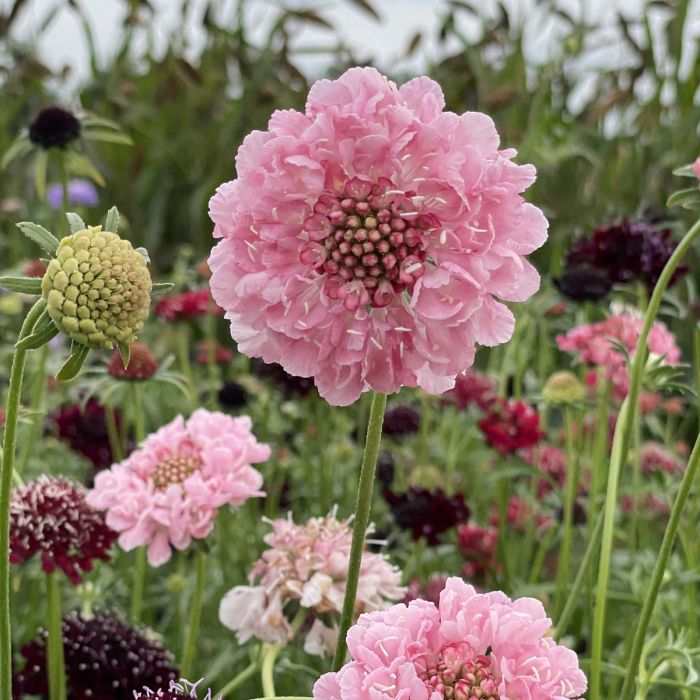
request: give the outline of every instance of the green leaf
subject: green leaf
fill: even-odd
[[[127,135],[123,133],[115,131],[100,130],[94,129],[85,129],[83,132],[83,136],[88,140],[105,142],[126,145],[133,145],[133,140]]]
[[[678,168],[673,171],[673,175],[678,176],[685,177],[698,178],[694,171],[694,165],[691,163]]]
[[[119,221],[120,217],[119,212],[116,206],[114,206],[108,211],[105,224],[105,231],[113,232],[114,233],[118,233]]]
[[[12,292],[27,294],[41,294],[41,278],[15,277],[0,277],[0,286]]]
[[[17,342],[15,346],[18,350],[34,350],[43,346],[60,333],[58,328],[51,320],[51,325],[35,331],[30,335]]]
[[[66,213],[66,217],[68,221],[71,233],[76,233],[87,228],[82,218],[78,214],[71,212]]]
[[[66,154],[66,162],[68,170],[74,175],[88,177],[103,188],[106,184],[102,175],[87,157],[74,151],[68,151]]]
[[[105,129],[110,129],[116,131],[121,131],[121,126],[116,122],[108,119],[90,115],[88,116],[84,116],[81,120],[84,129],[96,128]]]
[[[37,244],[53,257],[56,253],[59,243],[58,239],[45,228],[32,222],[19,222],[17,225],[24,235]]]
[[[668,207],[680,206],[684,208],[695,208],[700,205],[700,190],[696,187],[692,187],[675,192],[668,198],[667,203]]]
[[[5,153],[0,164],[0,168],[4,169],[14,161],[22,158],[30,152],[33,148],[32,144],[27,137],[24,135],[17,138],[11,145]]]
[[[151,298],[155,298],[162,295],[167,293],[174,287],[174,283],[156,283],[152,285],[151,292]]]
[[[43,149],[39,149],[34,160],[34,180],[36,192],[38,197],[43,200],[45,198],[46,186],[46,178],[48,162],[48,151]]]
[[[60,369],[55,377],[60,381],[67,381],[72,379],[77,375],[89,353],[89,347],[82,345],[77,345],[77,349],[73,351],[69,358]]]

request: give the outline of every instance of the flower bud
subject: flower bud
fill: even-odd
[[[551,375],[546,382],[542,393],[544,398],[547,403],[556,404],[571,404],[583,400],[585,396],[585,388],[576,375],[569,371],[559,371]]]
[[[152,282],[144,256],[133,248],[130,242],[109,231],[102,231],[100,227],[88,227],[64,238],[60,242],[55,257],[49,264],[42,281],[42,294],[47,303],[47,311],[59,329],[67,334],[76,342],[89,347],[111,349],[118,345],[131,345],[148,315]]]

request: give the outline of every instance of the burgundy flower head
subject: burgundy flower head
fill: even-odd
[[[577,267],[566,270],[562,276],[554,281],[557,287],[564,296],[578,302],[585,301],[598,301],[609,294],[613,286],[613,280],[604,272],[588,267]]]
[[[32,142],[46,149],[53,147],[63,148],[73,140],[79,137],[81,129],[80,121],[71,112],[57,106],[53,106],[42,109],[36,116],[29,127],[29,137]]]
[[[135,342],[130,345],[130,358],[127,367],[125,367],[119,350],[115,350],[108,365],[107,371],[114,378],[130,381],[144,381],[152,377],[157,370],[158,365],[153,355],[147,346],[142,343]]]
[[[262,378],[268,378],[272,380],[276,387],[288,397],[298,396],[303,397],[307,396],[315,388],[313,378],[295,376],[288,373],[277,363],[267,363],[257,360],[253,360],[251,367],[253,374]]]
[[[406,435],[416,433],[420,427],[421,414],[417,409],[406,405],[400,405],[386,411],[383,422],[383,434],[400,437]]]
[[[395,520],[398,526],[405,529],[409,529],[414,540],[424,537],[430,546],[438,543],[438,536],[460,523],[467,521],[471,511],[465,503],[464,495],[460,493],[449,496],[441,489],[430,490],[420,487],[413,486],[404,494],[396,494],[390,490],[384,491],[384,496],[390,507]]]
[[[488,410],[494,403],[497,399],[497,384],[491,377],[476,370],[468,370],[457,376],[454,389],[450,392],[450,396],[461,409],[465,410],[473,405],[483,411]]]
[[[234,353],[227,347],[217,342],[213,342],[213,360],[216,365],[227,365],[233,359]],[[204,339],[199,343],[196,358],[197,363],[204,365],[208,365],[210,358],[210,350],[212,345],[211,341]]]
[[[409,582],[403,602],[407,604],[411,601],[419,599],[431,602],[437,606],[439,603],[440,594],[444,588],[448,577],[437,574],[429,577],[427,581],[422,581],[418,578],[414,578]]]
[[[471,580],[482,578],[494,571],[494,559],[498,537],[498,531],[496,527],[484,527],[474,524],[463,524],[458,527],[458,545],[467,558],[463,568],[463,574],[466,579]]]
[[[209,288],[205,288],[198,290],[188,291],[163,297],[155,306],[155,313],[169,322],[201,318],[210,313],[219,314],[224,311],[214,303]]]
[[[142,692],[145,687],[155,688],[168,687],[169,683],[179,678],[179,671],[173,664],[172,656],[142,631],[129,628],[119,616],[99,611],[93,618],[85,619],[74,612],[62,620],[68,699],[73,700],[133,700],[135,692]],[[29,694],[48,698],[46,646],[47,633],[42,629],[39,639],[26,644],[21,651],[26,663],[13,679],[13,691],[17,699]]]
[[[519,449],[534,446],[544,434],[539,428],[539,413],[525,402],[519,401],[507,401],[500,399],[480,421],[478,425],[489,444],[503,454],[512,453]]]
[[[91,571],[94,559],[109,561],[109,551],[118,534],[107,526],[103,515],[85,503],[86,492],[83,487],[63,478],[54,478],[43,475],[33,482],[13,491],[10,506],[10,562],[19,564],[39,553],[43,570],[49,573],[61,568],[75,586],[82,581],[82,572]]]
[[[67,442],[71,449],[81,454],[91,462],[96,469],[103,469],[109,467],[114,461],[109,441],[104,408],[96,399],[90,398],[83,409],[79,404],[64,405],[53,418],[58,430],[59,438]],[[121,424],[121,413],[115,410],[115,421],[118,428]]]

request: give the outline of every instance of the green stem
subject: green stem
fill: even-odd
[[[354,519],[352,541],[345,594],[338,635],[338,639],[333,661],[333,669],[338,670],[344,663],[347,649],[346,636],[353,620],[360,568],[366,533],[369,521],[377,460],[381,441],[382,427],[387,398],[385,394],[374,392],[372,399],[366,441],[360,475]]]
[[[274,666],[276,659],[279,654],[281,649],[278,645],[272,644],[265,644],[263,652],[261,666],[261,679],[263,692],[265,696],[276,697],[276,693],[274,683]]]
[[[613,545],[614,523],[619,476],[629,451],[634,425],[643,370],[646,360],[648,336],[661,303],[664,291],[667,287],[676,268],[700,232],[700,219],[686,234],[677,246],[663,270],[655,287],[645,314],[643,327],[638,340],[631,369],[629,392],[622,406],[615,429],[606,497],[604,522],[594,616],[590,677],[590,700],[601,700],[601,675],[603,656],[605,617],[610,566]],[[638,657],[636,663],[628,663],[628,669],[633,667],[635,674],[638,663]]]
[[[23,441],[17,472],[22,475],[26,470],[27,465],[39,440],[43,421],[44,407],[43,407],[46,382],[46,366],[48,355],[48,343],[40,348],[37,354],[37,361],[30,396],[30,406],[33,412],[31,426],[27,439]]]
[[[11,369],[6,411],[6,418],[0,478],[0,697],[11,698],[12,660],[11,637],[10,599],[9,541],[10,498],[15,459],[17,427],[23,377],[27,350],[15,350]],[[20,330],[19,339],[26,337],[30,333],[39,317],[44,312],[45,304],[44,299],[37,301],[28,313]]]
[[[627,670],[620,698],[626,700],[632,698],[634,687],[646,634],[669,558],[673,548],[681,517],[700,465],[700,434],[697,439],[672,509],[652,575],[651,582],[645,596],[644,602],[635,633],[632,648],[626,662]]]
[[[53,572],[46,575],[47,584],[48,632],[47,668],[49,685],[49,700],[66,700],[66,686],[64,652],[62,633],[61,606],[60,588],[58,579],[59,573]]]
[[[62,188],[62,207],[64,216],[62,224],[65,228],[65,233],[66,235],[70,234],[70,226],[65,215],[68,211],[69,205],[69,192],[68,175],[66,161],[66,156],[65,152],[59,152],[59,169]]]
[[[216,362],[216,348],[217,344],[216,329],[216,317],[214,313],[208,313],[206,319],[205,324],[207,348],[207,361],[208,393],[208,402],[210,410],[215,410],[217,406],[217,397],[219,377],[218,376],[218,368]]]
[[[182,658],[181,671],[181,675],[185,678],[189,678],[195,648],[200,625],[203,591],[204,587],[206,564],[206,552],[199,548],[196,554],[196,578],[195,589],[191,605],[191,612],[189,628]]]
[[[194,395],[195,389],[193,381],[192,367],[190,359],[190,351],[189,338],[190,340],[189,326],[184,322],[175,323],[176,341],[176,348],[179,366],[193,395],[192,402],[194,405]]]
[[[147,564],[147,551],[145,547],[141,547],[136,551],[131,601],[131,621],[133,625],[138,625],[141,621]],[[139,385],[135,382],[131,382],[130,386],[132,415],[131,416],[137,447],[145,438],[145,419],[141,402],[141,394]]]
[[[235,689],[239,687],[255,674],[258,669],[258,666],[256,662],[251,662],[245,669],[234,677],[223,689],[216,693],[215,697],[220,698],[224,698]]]
[[[507,537],[509,528],[507,518],[509,491],[509,482],[505,479],[501,478],[498,482],[497,491],[497,502],[499,529],[496,544],[496,548],[498,555],[498,560],[495,569],[497,572],[499,568],[498,563],[502,568],[503,573],[502,582],[503,587],[507,592],[510,587],[511,576],[510,571],[510,562],[508,554],[508,546]]]
[[[122,443],[117,426],[115,413],[113,408],[107,403],[104,408],[105,416],[105,421],[113,462],[121,462],[124,458],[124,452]]]

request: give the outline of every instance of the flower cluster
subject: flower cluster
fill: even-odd
[[[263,539],[269,546],[250,572],[250,586],[237,586],[227,593],[221,602],[219,614],[222,623],[236,632],[241,644],[253,636],[268,642],[286,644],[293,636],[293,630],[284,609],[292,602],[319,615],[341,612],[349,563],[352,532],[347,520],[339,520],[332,515],[324,518],[313,518],[303,525],[298,525],[290,518],[271,521],[272,531]],[[365,551],[362,557],[355,609],[359,612],[383,609],[389,601],[401,599],[405,591],[400,586],[400,572],[381,555]],[[315,640],[322,632],[320,620],[316,620],[312,645],[306,644],[305,649],[313,654]]]
[[[539,427],[539,413],[524,401],[508,401],[500,399],[494,403],[478,424],[488,443],[490,445],[503,454],[509,454],[521,449],[534,446],[544,434]]]
[[[458,374],[473,363],[476,343],[492,346],[507,341],[512,335],[514,316],[499,300],[524,301],[539,288],[539,275],[523,256],[539,248],[546,239],[547,222],[540,210],[524,201],[521,194],[535,179],[534,167],[514,165],[515,150],[499,150],[499,137],[490,118],[474,111],[460,115],[443,111],[444,97],[438,85],[424,76],[398,87],[372,68],[354,68],[334,81],[321,80],[310,89],[305,112],[275,111],[265,132],[250,133],[239,150],[236,165],[238,179],[221,185],[210,202],[210,214],[219,240],[210,257],[212,293],[231,323],[231,332],[242,353],[282,364],[289,373],[314,378],[320,394],[333,404],[348,405],[369,389],[392,394],[402,386],[419,386],[433,394],[451,389]]]
[[[154,309],[155,314],[170,322],[180,321],[201,318],[209,314],[221,314],[223,310],[216,305],[208,288],[199,289],[180,293],[168,295],[159,300]]]
[[[64,644],[65,668],[68,697],[77,700],[133,700],[135,691],[139,692],[145,687],[167,687],[170,682],[179,679],[179,671],[174,665],[172,656],[167,652],[148,633],[129,628],[119,616],[99,611],[94,617],[86,618],[74,613],[65,617],[62,622],[62,633]],[[47,673],[47,632],[42,629],[39,639],[26,644],[21,651],[25,660],[24,667],[13,677],[13,691],[18,699],[26,695],[36,695],[44,698],[48,697]]]
[[[603,369],[607,380],[611,382],[613,396],[621,400],[628,394],[629,378],[624,354],[614,346],[611,340],[618,342],[633,356],[643,325],[643,319],[629,315],[614,315],[603,321],[579,326],[557,337],[557,344],[560,350],[577,353],[580,362]],[[662,357],[667,364],[674,365],[680,361],[680,350],[676,344],[675,337],[662,322],[654,322],[648,337],[648,351]],[[592,371],[588,377],[589,384],[595,384],[597,380],[597,371]]]
[[[394,697],[418,700],[467,699],[499,700],[503,698],[537,698],[541,700],[563,700],[580,697],[587,688],[586,678],[579,669],[576,654],[546,635],[552,626],[540,602],[531,598],[510,599],[501,592],[478,594],[473,587],[456,578],[449,578],[441,595],[439,605],[420,600],[394,606],[387,610],[362,615],[348,634],[348,646],[353,659],[337,673],[326,673],[314,686],[313,697],[317,700],[389,700]]]
[[[83,573],[91,571],[94,560],[109,561],[109,551],[118,534],[107,526],[104,516],[86,503],[86,492],[83,487],[64,478],[55,478],[42,475],[37,480],[12,491],[10,507],[10,562],[20,563],[40,553],[42,568],[46,573],[61,569],[74,585],[80,584]]]
[[[237,506],[249,498],[262,495],[262,476],[250,465],[268,460],[271,448],[258,442],[251,431],[251,420],[247,417],[233,417],[199,408],[187,421],[179,416],[146,439],[143,445],[122,462],[97,475],[94,488],[88,495],[88,502],[95,508],[107,511],[107,523],[119,533],[119,545],[126,550],[148,545],[148,558],[151,566],[159,566],[170,559],[173,547],[181,550],[188,547],[192,539],[202,539],[211,532],[218,509],[226,505]]]

